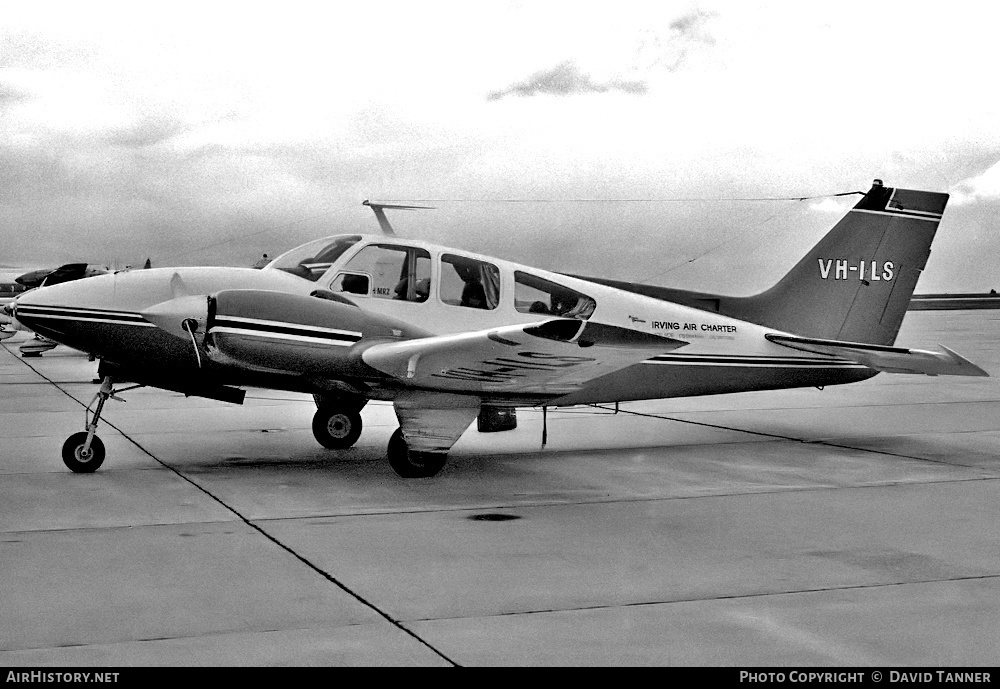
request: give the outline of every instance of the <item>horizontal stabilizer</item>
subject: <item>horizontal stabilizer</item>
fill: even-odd
[[[408,210],[427,209],[433,209],[433,207],[410,205],[390,204],[370,202],[367,198],[362,204],[371,208],[375,214],[383,233],[389,236],[396,236],[395,232],[384,213],[384,209]]]
[[[373,208],[406,210],[429,209],[434,209],[434,207],[411,205],[392,204],[372,202],[366,199],[362,204]]]
[[[878,371],[889,373],[901,373],[929,375],[988,376],[987,372],[955,352],[943,346],[940,352],[841,341],[806,338],[770,333],[765,336],[769,341],[798,350],[846,358]]]

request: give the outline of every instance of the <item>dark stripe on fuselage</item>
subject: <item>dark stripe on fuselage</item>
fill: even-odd
[[[86,322],[101,322],[126,324],[147,327],[155,327],[152,323],[148,322],[139,313],[94,309],[18,304],[15,308],[15,317],[27,324],[30,325],[32,320],[42,319],[71,320]]]
[[[216,316],[212,325],[212,329],[223,328],[242,331],[248,334],[260,334],[265,336],[271,334],[298,336],[326,340],[337,343],[356,343],[362,338],[362,333],[347,331],[337,331],[330,329],[281,323],[272,321],[253,321]]]

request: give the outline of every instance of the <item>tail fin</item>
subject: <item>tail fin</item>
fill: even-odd
[[[894,343],[919,276],[925,265],[948,198],[948,194],[883,187],[881,180],[876,179],[870,191],[785,277],[769,290],[751,297],[728,299],[724,310],[729,315],[807,337],[886,345]]]

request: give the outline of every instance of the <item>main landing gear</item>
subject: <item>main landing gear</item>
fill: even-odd
[[[342,450],[352,447],[360,437],[363,425],[360,412],[368,400],[356,400],[348,398],[332,398],[314,394],[317,409],[312,419],[312,430],[315,438],[323,447],[333,450]],[[397,429],[390,438],[387,451],[388,461],[395,473],[403,478],[421,478],[433,476],[441,470],[447,460],[447,454],[440,452],[424,452],[410,450],[403,436],[401,429]]]
[[[113,380],[111,376],[105,376],[97,393],[85,411],[85,430],[72,435],[67,439],[62,448],[62,458],[66,466],[75,473],[92,473],[100,467],[105,458],[105,448],[103,443],[95,433],[105,402],[110,398],[119,401],[125,401],[115,395],[113,388]],[[94,401],[98,402],[92,417],[90,413],[90,409]]]
[[[319,407],[314,415],[312,422],[312,430],[315,438],[322,446],[328,449],[347,449],[354,445],[360,437],[362,429],[362,419],[359,412],[339,407]]]
[[[390,438],[387,451],[387,457],[391,467],[401,478],[424,478],[436,475],[443,467],[447,458],[447,453],[439,452],[424,452],[410,450],[402,434],[402,429],[397,428]]]
[[[362,419],[360,413],[366,402],[362,400],[357,402],[340,399],[333,400],[318,395],[314,396],[317,406],[312,422],[312,430],[315,438],[322,446],[328,449],[346,449],[352,447],[360,437],[362,430]]]

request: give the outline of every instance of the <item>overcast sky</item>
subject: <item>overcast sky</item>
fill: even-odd
[[[437,210],[391,214],[397,232],[552,269],[745,295],[771,285],[857,198],[743,202],[731,199],[812,196],[867,189],[875,176],[894,186],[951,192],[952,197],[918,292],[1000,288],[1000,90],[996,86],[998,9],[996,3],[527,2],[347,2],[215,3],[2,3],[0,45],[0,264],[31,267],[78,261],[105,264],[248,264],[324,234],[378,230],[362,200],[432,200]]]

